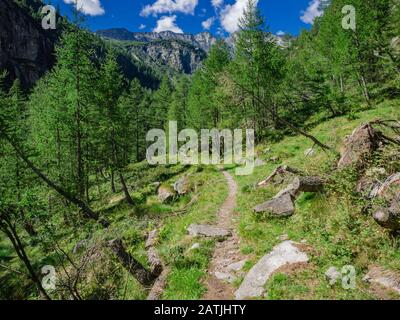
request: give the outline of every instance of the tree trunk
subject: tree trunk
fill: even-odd
[[[34,269],[24,249],[24,247],[18,235],[15,227],[6,219],[2,219],[0,222],[0,228],[6,235],[12,244],[16,253],[25,266],[29,273],[31,279],[37,288],[40,294],[47,300],[51,300],[50,296],[47,293],[43,287],[41,282]]]
[[[134,202],[130,195],[124,178],[119,167],[115,138],[115,130],[116,129],[112,128],[111,137],[112,146],[112,150],[114,161],[114,167],[119,168],[117,169],[120,180],[121,185],[125,196],[125,200],[131,205],[134,205]]]
[[[115,180],[114,170],[111,170],[110,179],[111,185],[111,189],[112,193],[116,193]]]
[[[122,188],[125,196],[125,200],[131,205],[133,205],[135,204],[131,196],[130,195],[129,191],[126,184],[124,177],[123,177],[122,173],[119,173],[119,176]]]
[[[153,274],[144,268],[144,266],[129,254],[124,248],[123,243],[121,239],[116,239],[108,242],[108,246],[118,259],[127,271],[129,271],[143,286],[147,287],[153,284],[155,280],[158,275]]]
[[[85,202],[77,198],[61,187],[55,183],[36,167],[28,158],[11,139],[4,131],[0,131],[0,134],[6,139],[16,152],[17,154],[35,174],[47,184],[50,188],[54,190],[67,200],[72,203],[79,207],[89,219],[98,220],[98,214],[93,211]]]

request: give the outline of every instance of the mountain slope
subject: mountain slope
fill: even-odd
[[[191,74],[196,71],[206,57],[209,50],[216,40],[210,33],[201,33],[196,35],[186,34],[177,34],[169,31],[157,33],[153,32],[147,33],[134,33],[122,28],[117,29],[98,30],[96,34],[109,41],[125,49],[135,60],[144,62],[155,68],[172,73],[180,73]]]

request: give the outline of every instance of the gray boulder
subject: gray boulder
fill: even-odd
[[[174,186],[174,189],[178,195],[184,195],[190,192],[190,181],[188,176],[184,176],[174,183],[173,188]]]
[[[264,294],[264,288],[266,283],[275,272],[282,267],[289,265],[301,263],[307,263],[309,260],[308,256],[297,247],[295,242],[289,241],[285,241],[278,245],[268,254],[263,257],[249,272],[244,279],[244,280],[239,288],[235,293],[236,300],[241,300],[260,297]]]
[[[295,211],[294,199],[290,193],[284,193],[278,197],[257,206],[253,209],[257,213],[269,213],[275,216],[280,217],[288,217],[293,215]]]
[[[342,274],[338,271],[336,267],[331,267],[326,271],[325,275],[328,280],[330,285],[334,285],[338,280],[342,278]]]
[[[191,225],[190,225],[188,229],[187,229],[190,235],[195,236],[216,237],[226,237],[231,235],[230,231],[218,227],[207,225],[201,225],[193,224]]]
[[[173,200],[176,195],[176,193],[173,188],[168,185],[161,185],[158,189],[158,200],[163,203]]]

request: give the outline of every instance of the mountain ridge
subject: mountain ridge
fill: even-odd
[[[175,33],[171,31],[155,32],[132,32],[125,28],[111,28],[107,29],[102,29],[95,32],[100,37],[122,41],[150,42],[160,40],[177,40],[187,42],[194,46],[196,46],[200,48],[206,52],[208,52],[211,47],[217,40],[215,37],[208,32],[202,32],[197,34],[183,33]]]

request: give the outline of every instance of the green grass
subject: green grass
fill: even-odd
[[[304,151],[312,146],[312,142],[301,136],[290,136],[277,143],[265,143],[257,146],[258,156],[266,161],[266,165],[255,168],[253,175],[236,177],[239,187],[236,211],[239,213],[238,228],[241,239],[241,252],[249,258],[244,270],[249,270],[258,260],[280,242],[279,236],[286,233],[294,241],[306,240],[312,248],[309,266],[288,274],[277,273],[266,285],[268,299],[377,299],[361,279],[370,264],[377,264],[393,270],[400,270],[400,242],[389,237],[388,233],[378,226],[371,217],[360,213],[360,205],[350,193],[354,183],[351,171],[336,175],[335,189],[323,194],[302,194],[296,203],[296,215],[286,219],[279,219],[253,214],[253,207],[273,197],[282,187],[255,188],[256,183],[268,176],[279,164],[286,164],[301,169],[309,174],[331,174],[336,160],[335,156],[316,148],[316,154],[310,157],[304,157]],[[90,239],[91,244],[102,244],[111,239],[122,238],[128,252],[145,265],[147,260],[144,244],[148,231],[159,228],[160,232],[157,248],[170,271],[162,299],[200,299],[205,292],[204,281],[214,246],[215,241],[187,236],[187,227],[193,223],[216,223],[216,213],[228,194],[226,182],[220,171],[211,167],[159,166],[153,167],[143,162],[128,166],[125,174],[136,204],[133,208],[124,202],[120,192],[116,194],[111,194],[109,182],[102,181],[92,191],[92,207],[113,223],[107,231],[94,223],[65,226],[62,213],[49,218],[55,226],[64,226],[57,229],[57,241],[69,254],[79,240]],[[88,275],[84,293],[87,298],[107,297],[114,299],[145,299],[148,293],[115,259],[109,252],[105,251],[106,256],[95,263],[95,268]],[[311,133],[338,150],[344,137],[349,134],[362,123],[379,118],[400,117],[398,102],[384,102],[375,109],[357,113],[351,120],[346,117],[332,119],[313,128]],[[0,298],[36,298],[35,290],[27,278],[0,268],[2,283],[0,287]],[[192,193],[167,204],[158,203],[154,182],[171,184],[184,174],[190,174]],[[355,290],[345,290],[339,285],[330,286],[323,275],[330,266],[340,268],[349,264],[355,266],[357,273],[357,285]],[[29,246],[27,250],[37,269],[46,264],[53,264],[59,269],[62,263],[53,252],[24,236],[24,240]],[[24,271],[9,242],[2,237],[0,241],[0,262],[18,271]],[[398,164],[381,160],[381,165],[390,168],[398,168]],[[67,212],[70,219],[79,217],[77,213]],[[200,243],[200,249],[190,250],[194,243]],[[274,156],[279,157],[279,161],[272,163],[269,159]],[[240,286],[241,277],[233,285]],[[264,153],[265,148],[271,148],[270,152]],[[79,259],[79,255],[72,255],[74,259]],[[227,167],[234,174],[235,169]]]
[[[215,222],[216,214],[227,196],[228,191],[225,180],[220,172],[211,168],[209,168],[196,175],[195,181],[201,185],[198,191],[198,199],[186,214],[167,218],[164,222],[160,235],[161,240],[160,251],[171,268],[171,272],[168,278],[166,290],[162,298],[169,299],[201,299],[205,289],[202,283],[214,248],[214,242],[209,240],[199,239],[193,239],[187,235],[187,229],[189,225],[194,223],[201,224],[203,223],[208,224]],[[189,250],[194,243],[199,243],[201,248],[194,250]]]
[[[296,202],[296,214],[288,219],[273,218],[266,215],[255,215],[252,211],[255,205],[271,199],[284,186],[270,186],[266,188],[255,188],[256,183],[264,179],[281,163],[301,169],[310,175],[317,174],[328,175],[332,173],[332,168],[336,161],[335,157],[317,148],[315,155],[308,158],[304,157],[304,151],[312,147],[312,143],[302,136],[287,137],[278,143],[261,145],[257,148],[260,158],[267,159],[273,156],[278,156],[280,161],[276,163],[267,162],[265,166],[256,168],[251,176],[235,177],[240,187],[237,212],[240,212],[239,231],[242,239],[241,248],[242,253],[247,254],[252,265],[279,243],[279,235],[288,234],[291,240],[297,241],[306,240],[313,248],[310,264],[312,271],[307,270],[291,275],[276,275],[268,284],[268,299],[369,299],[373,298],[362,278],[369,265],[378,264],[393,270],[400,270],[400,248],[398,240],[391,239],[387,232],[377,225],[369,215],[360,214],[360,205],[354,202],[352,198],[344,193],[345,184],[350,184],[347,177],[339,177],[346,183],[338,186],[338,190],[319,195],[311,194],[303,194]],[[338,150],[344,137],[349,134],[362,123],[380,118],[386,119],[400,116],[398,102],[382,104],[376,109],[356,114],[356,120],[350,120],[345,117],[338,118],[322,123],[310,132],[318,138]],[[334,266],[340,269],[347,264],[354,265],[357,273],[357,285],[355,290],[346,290],[339,286],[331,288],[326,281],[324,274],[329,267]],[[262,153],[267,147],[272,150],[268,153]]]

